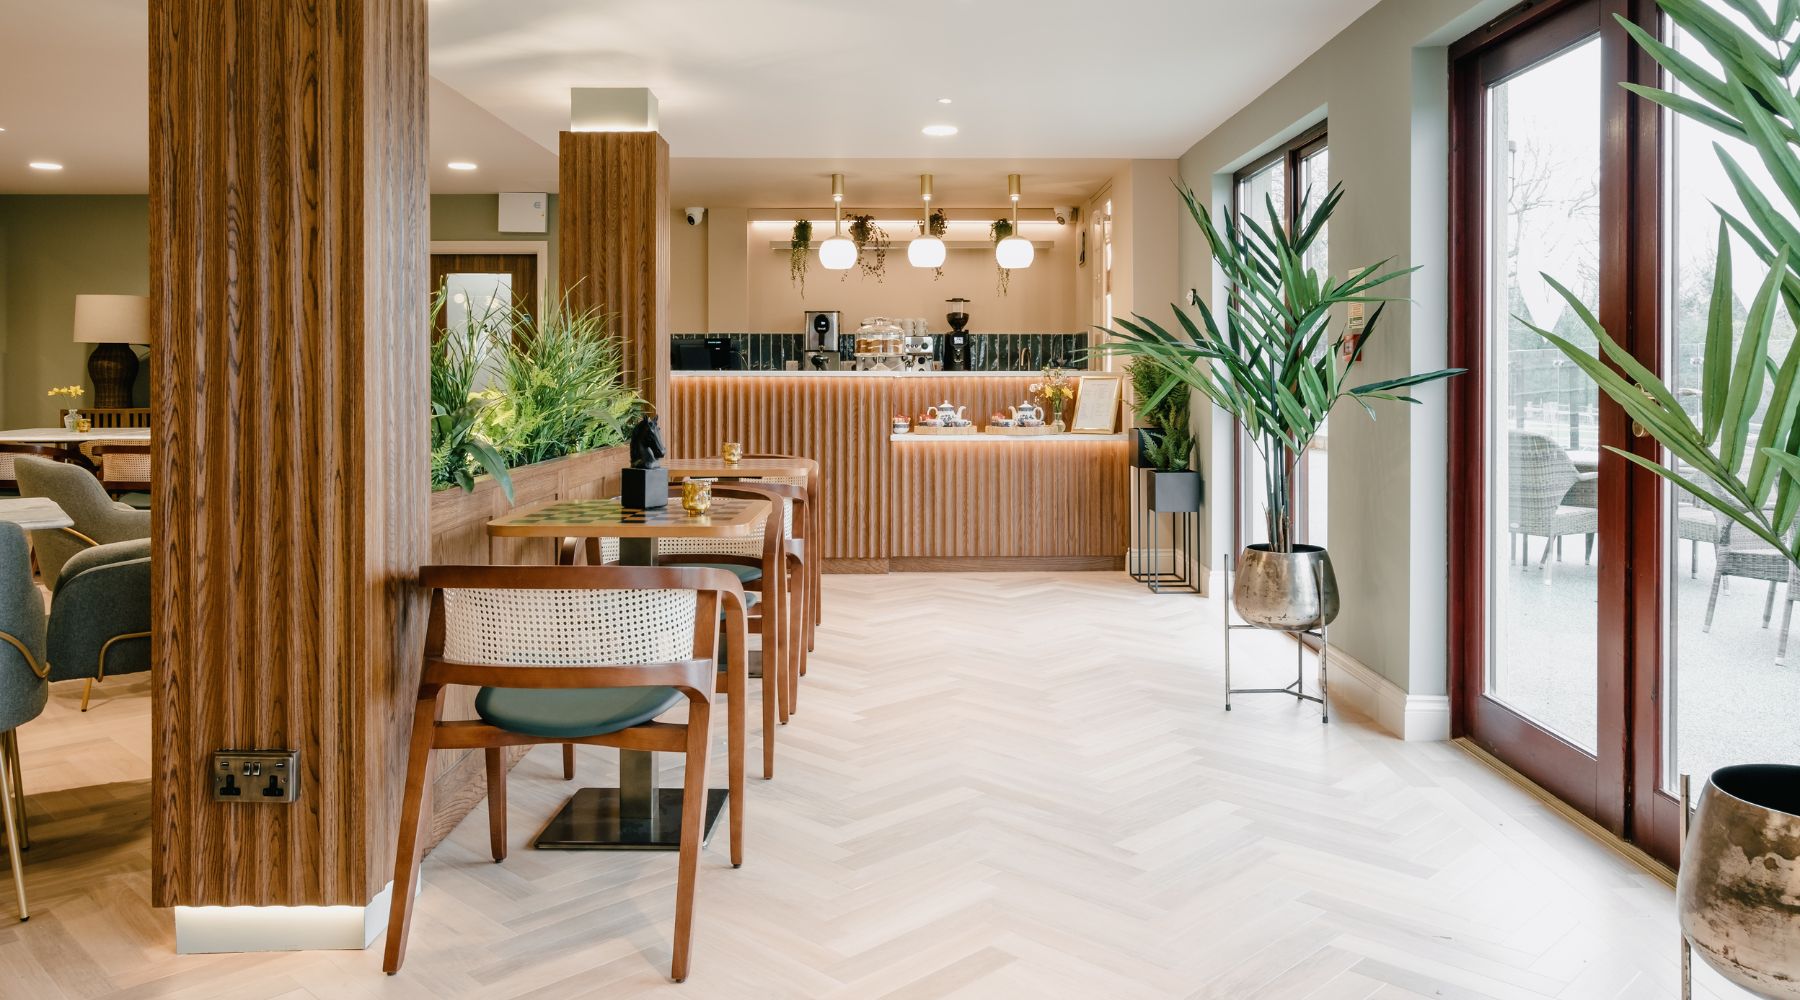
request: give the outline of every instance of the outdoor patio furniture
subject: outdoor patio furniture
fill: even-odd
[[[1570,505],[1567,498],[1575,486],[1596,480],[1598,473],[1578,471],[1564,449],[1545,435],[1514,430],[1509,433],[1509,556],[1513,538],[1519,539],[1519,559],[1529,566],[1529,537],[1545,537],[1545,546],[1538,562],[1545,572],[1545,584],[1550,582],[1549,557],[1562,535],[1586,535],[1585,559],[1590,561],[1599,519],[1597,507]]]
[[[1718,534],[1714,573],[1702,631],[1710,633],[1719,594],[1728,577],[1737,577],[1768,582],[1761,625],[1766,628],[1771,620],[1777,586],[1790,580],[1792,569],[1790,561],[1775,547],[1739,526],[1724,514],[1715,514]],[[1785,614],[1781,645],[1785,648],[1786,618]]]

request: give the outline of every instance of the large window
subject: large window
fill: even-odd
[[[1234,178],[1234,211],[1266,225],[1271,209],[1289,231],[1312,212],[1330,190],[1329,153],[1325,123],[1318,124],[1237,172]],[[1293,481],[1297,541],[1326,546],[1329,420],[1300,461]],[[1236,478],[1238,547],[1266,540],[1267,501],[1263,490],[1265,458],[1240,429],[1236,437]],[[1307,267],[1323,272],[1329,270],[1328,231],[1320,234],[1306,258]]]
[[[1714,147],[1734,155],[1754,187],[1776,188],[1745,144],[1635,97],[1620,84],[1672,85],[1611,14],[1622,10],[1703,67],[1711,61],[1702,47],[1674,34],[1653,5],[1603,0],[1561,0],[1524,6],[1453,47],[1452,59],[1452,362],[1470,371],[1452,382],[1451,649],[1456,729],[1612,830],[1673,864],[1678,810],[1671,793],[1683,772],[1699,781],[1728,763],[1800,761],[1800,735],[1788,710],[1800,696],[1791,608],[1800,597],[1800,578],[1779,554],[1609,449],[1665,463],[1673,460],[1526,324],[1546,328],[1593,349],[1595,339],[1541,275],[1559,278],[1636,361],[1660,373],[1684,405],[1700,412],[1699,360],[1705,346],[1720,212],[1741,213],[1740,201]],[[1745,244],[1734,242],[1731,296],[1740,317],[1765,271]],[[1796,332],[1779,311],[1771,353],[1784,355]],[[1721,17],[1741,17],[1726,0],[1713,0]]]

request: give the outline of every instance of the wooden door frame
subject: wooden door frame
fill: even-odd
[[[1623,693],[1610,688],[1604,664],[1624,654],[1604,625],[1610,615],[1622,621],[1621,553],[1599,547],[1598,712],[1594,755],[1535,725],[1486,694],[1488,543],[1486,441],[1488,406],[1485,289],[1488,270],[1486,166],[1487,92],[1492,83],[1524,71],[1600,33],[1602,67],[1608,65],[1605,0],[1561,0],[1545,4],[1528,4],[1488,24],[1452,47],[1450,71],[1450,365],[1468,372],[1450,383],[1450,480],[1461,485],[1449,502],[1449,652],[1453,735],[1468,738],[1621,837],[1626,831]],[[1603,450],[1600,501],[1602,523],[1624,514],[1626,461]],[[1622,412],[1602,396],[1601,443],[1620,441]],[[1602,321],[1617,320],[1617,302],[1603,276],[1600,299]],[[1601,131],[1603,171],[1608,153],[1612,103],[1603,98]],[[1602,223],[1603,261],[1609,242]]]
[[[428,255],[533,255],[536,259],[536,315],[543,316],[547,307],[548,241],[510,240],[463,241],[448,241],[432,240],[429,245]]]

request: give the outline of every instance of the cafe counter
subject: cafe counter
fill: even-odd
[[[823,467],[825,499],[822,546],[825,572],[879,572],[940,570],[1122,569],[1128,541],[1128,445],[1125,433],[1027,436],[893,434],[894,415],[913,417],[943,401],[962,408],[979,429],[991,414],[1025,402],[1038,373],[805,373],[765,372],[673,372],[664,424],[673,455],[715,454],[723,440],[741,441],[748,453],[800,454],[816,458]]]

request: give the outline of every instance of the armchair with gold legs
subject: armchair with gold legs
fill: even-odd
[[[41,714],[48,702],[48,668],[44,654],[47,625],[41,596],[33,582],[25,533],[16,525],[0,521],[0,809],[21,921],[28,919],[21,853],[28,841],[17,736],[17,728]]]

